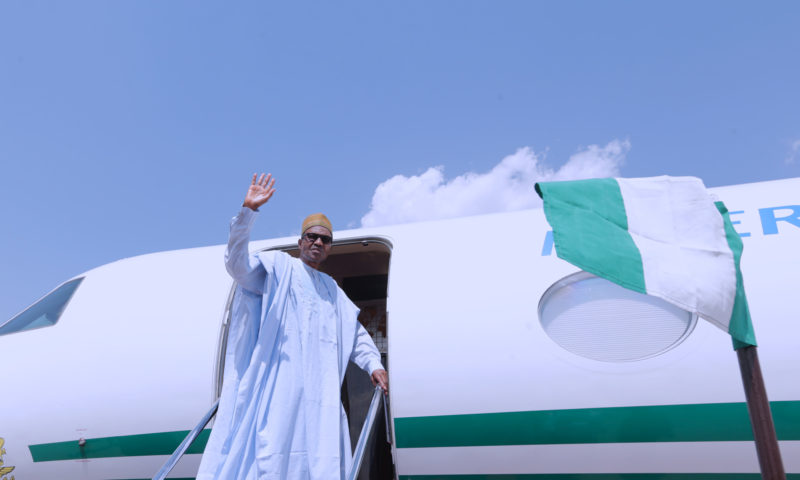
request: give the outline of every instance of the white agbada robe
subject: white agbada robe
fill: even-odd
[[[219,409],[201,463],[197,479],[259,479],[292,480],[343,479],[350,466],[352,456],[346,415],[340,401],[340,390],[348,362],[352,361],[369,373],[381,368],[380,355],[368,333],[357,321],[358,309],[330,277],[281,252],[248,253],[249,230],[257,214],[246,207],[233,219],[225,265],[238,284],[234,300],[226,353],[224,379]]]

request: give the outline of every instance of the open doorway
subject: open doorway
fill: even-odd
[[[391,246],[388,241],[378,238],[362,238],[335,242],[327,259],[319,269],[331,276],[360,310],[358,319],[371,336],[380,353],[383,365],[389,371],[387,323],[387,293]],[[374,390],[369,375],[350,362],[346,373],[341,391],[342,401],[348,417],[351,445],[354,450],[362,429]],[[382,407],[378,414],[358,479],[363,480],[387,480],[396,478],[391,454],[391,447],[387,442],[387,424]],[[217,396],[221,393],[228,328],[233,294],[233,290],[229,298],[221,334],[216,373],[215,372]],[[296,246],[277,248],[295,257],[300,255]]]
[[[387,351],[388,347],[387,324],[387,292],[391,247],[385,240],[370,238],[334,244],[328,259],[320,269],[333,277],[351,300],[360,308],[358,319],[371,336],[381,354],[382,364],[389,370]],[[374,389],[368,374],[350,362],[347,370],[342,388],[342,402],[347,413],[350,429],[351,445],[354,450],[364,423]],[[367,447],[364,460],[358,480],[395,479],[390,447],[387,441],[387,428],[382,408],[375,422],[373,434]]]

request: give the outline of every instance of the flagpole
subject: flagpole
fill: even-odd
[[[786,478],[776,434],[757,353],[755,345],[738,348],[737,353],[751,423],[754,435],[756,449],[763,480],[785,480]]]

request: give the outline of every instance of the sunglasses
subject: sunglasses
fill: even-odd
[[[327,235],[322,235],[314,233],[305,233],[302,238],[306,239],[309,243],[315,243],[320,238],[323,244],[328,245],[332,243],[332,237]]]

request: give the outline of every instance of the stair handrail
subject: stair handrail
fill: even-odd
[[[348,480],[355,480],[360,470],[368,441],[374,426],[374,422],[381,399],[384,395],[383,390],[379,385],[375,389],[365,421],[360,434],[359,439],[353,459],[352,466],[348,476]],[[164,480],[216,413],[219,405],[219,400],[217,400],[191,431],[187,435],[181,443],[156,474],[152,480]],[[383,401],[385,407],[385,399]]]
[[[355,480],[360,471],[367,443],[374,426],[374,422],[380,402],[380,398],[384,395],[383,390],[380,386],[376,386],[365,421],[362,428],[353,458],[351,469],[348,475],[348,480]]]
[[[191,430],[181,443],[156,474],[152,480],[164,480],[180,459],[199,435],[211,419],[216,414],[220,400],[217,400],[205,415],[201,419],[199,423]]]

